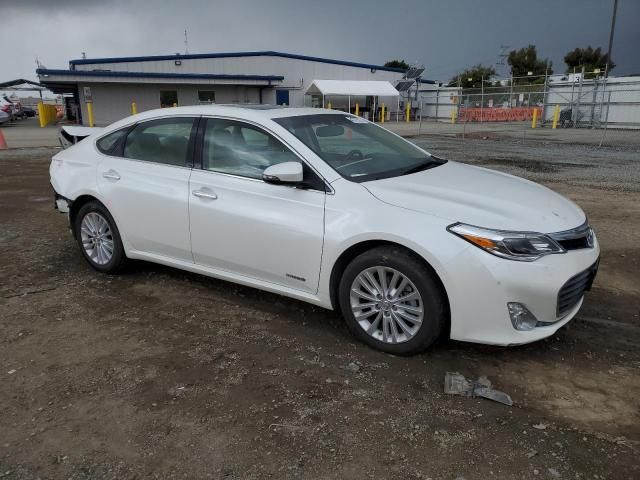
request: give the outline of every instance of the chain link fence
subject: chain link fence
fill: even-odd
[[[568,77],[527,77],[523,79],[504,79],[490,82],[486,81],[471,88],[447,87],[421,90],[417,108],[413,109],[417,121],[448,121],[457,123],[480,122],[532,122],[535,116],[537,125],[544,126],[556,124],[557,128],[625,128],[640,129],[640,77],[627,77],[584,79],[582,75]]]

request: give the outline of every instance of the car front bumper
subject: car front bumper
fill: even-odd
[[[558,295],[563,286],[573,277],[589,269],[596,269],[600,251],[598,242],[595,238],[593,248],[573,250],[563,254],[548,255],[533,262],[522,262],[503,259],[492,255],[474,246],[468,246],[447,268],[448,276],[445,283],[449,297],[451,316],[451,339],[506,346],[529,343],[551,336],[575,316],[583,303],[583,296],[579,294],[575,304],[561,314],[558,313]],[[517,330],[512,324],[507,305],[510,301],[523,304],[538,319],[538,326],[530,330]],[[591,281],[596,272],[592,272]]]

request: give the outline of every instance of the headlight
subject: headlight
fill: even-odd
[[[456,223],[446,228],[451,232],[478,247],[494,255],[504,258],[521,261],[533,261],[549,254],[566,253],[565,249],[545,234],[533,232],[515,232],[482,228],[460,223]]]

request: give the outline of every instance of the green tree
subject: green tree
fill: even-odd
[[[547,59],[538,59],[538,57],[535,45],[529,45],[529,46],[516,50],[510,52],[507,59],[509,65],[510,65],[513,77],[531,77],[529,78],[516,78],[513,83],[543,83],[545,74],[548,66],[548,74],[553,74],[552,62]],[[530,76],[528,72],[532,72]]]
[[[585,78],[594,78],[597,74],[592,73],[595,69],[599,69],[603,74],[606,66],[608,56],[607,54],[603,54],[600,47],[594,49],[590,46],[583,48],[576,48],[565,55],[564,60],[567,66],[567,73],[572,73],[573,71],[580,72],[584,66],[585,70]],[[609,72],[615,67],[615,63],[611,62],[609,66]]]
[[[399,60],[396,59],[389,61],[384,64],[385,67],[407,70],[410,68],[410,65],[405,62],[404,60]]]
[[[490,80],[496,73],[495,69],[491,66],[485,66],[478,64],[467,69],[453,77],[449,82],[449,86],[458,86],[458,81],[463,88],[471,88],[475,87],[480,88],[483,80],[486,82]]]

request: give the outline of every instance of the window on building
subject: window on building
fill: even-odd
[[[169,107],[173,107],[173,106],[178,104],[178,98],[177,91],[174,90],[170,91],[160,91],[160,104],[161,108]]]
[[[194,118],[179,117],[148,121],[137,125],[128,135],[125,143],[123,157],[128,158],[178,166],[186,166],[188,162],[187,156],[189,141],[194,121]]]
[[[211,91],[207,90],[208,91],[198,91],[198,97],[199,103],[204,104],[210,104],[215,103],[215,91]]]
[[[264,170],[269,166],[288,161],[301,161],[282,142],[266,132],[251,125],[236,121],[217,119],[208,119],[204,136],[203,161],[203,169],[252,178],[261,179]]]
[[[278,90],[280,89],[276,90],[276,104],[279,105],[283,105],[287,106],[290,105],[289,90]]]

